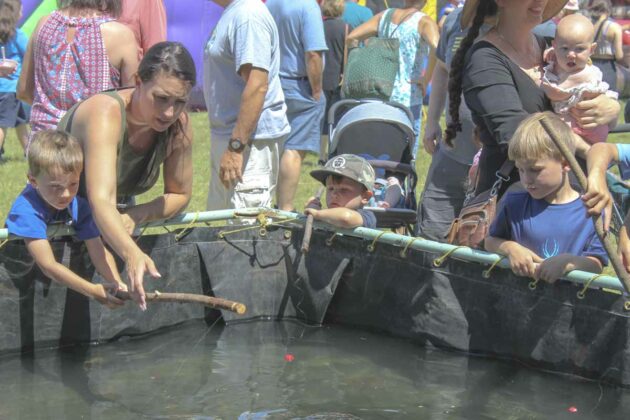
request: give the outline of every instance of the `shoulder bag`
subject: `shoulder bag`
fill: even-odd
[[[514,167],[514,162],[507,159],[496,173],[497,179],[491,189],[484,191],[465,203],[459,215],[452,223],[446,236],[447,243],[474,248],[479,248],[485,238],[488,234],[490,226],[495,217],[496,211],[498,193],[503,182],[507,182],[510,178],[510,174]]]
[[[394,31],[390,33],[391,20],[395,9],[388,9],[382,16],[384,28],[383,32],[386,37],[378,37],[372,38],[362,46],[349,49],[347,65],[344,72],[342,88],[342,97],[355,99],[374,98],[385,100],[390,100],[394,84],[399,68],[399,40],[393,36],[402,23],[415,13],[410,13],[402,19]]]

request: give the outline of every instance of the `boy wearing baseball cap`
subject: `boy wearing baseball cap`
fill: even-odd
[[[313,196],[306,205],[305,214],[313,216],[314,220],[319,220],[338,227],[351,229],[357,227],[376,228],[376,218],[373,212],[363,209],[373,195],[372,190],[375,179],[375,172],[371,165],[364,159],[358,156],[349,154],[343,154],[332,158],[326,164],[324,168],[311,171],[311,176],[325,185],[327,209],[321,209],[321,202]]]

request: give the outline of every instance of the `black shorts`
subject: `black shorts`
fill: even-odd
[[[5,128],[13,128],[29,122],[30,118],[30,106],[17,99],[15,93],[0,93],[0,127]]]

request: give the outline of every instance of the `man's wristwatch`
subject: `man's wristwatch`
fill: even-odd
[[[229,142],[228,143],[228,149],[233,152],[240,152],[247,146],[238,138],[230,138]]]

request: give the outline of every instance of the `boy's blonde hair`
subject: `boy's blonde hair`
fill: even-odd
[[[322,16],[330,18],[336,18],[342,16],[344,12],[345,8],[345,0],[323,0],[321,4]]]
[[[572,130],[558,116],[551,112],[542,112],[533,114],[521,122],[510,141],[508,152],[509,159],[513,161],[520,160],[531,160],[549,158],[560,160],[564,159],[562,153],[556,146],[543,127],[540,121],[544,119],[547,121],[560,140],[564,142],[573,154],[575,151],[575,143]]]
[[[80,172],[83,168],[83,152],[81,146],[77,140],[68,133],[57,130],[43,130],[35,134],[32,139],[28,149],[28,162],[30,175],[36,177],[43,171],[49,174],[56,172],[67,173]]]

